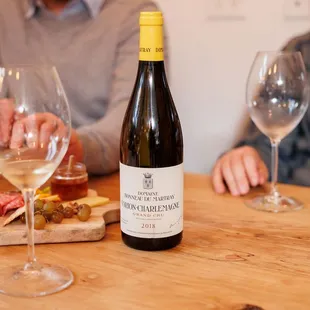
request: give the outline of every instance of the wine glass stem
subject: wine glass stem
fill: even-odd
[[[36,258],[35,254],[34,237],[34,201],[35,191],[32,189],[24,189],[23,192],[25,206],[26,228],[27,226],[28,248],[28,262],[25,266],[25,270],[31,270],[36,269]]]
[[[274,198],[276,201],[278,197],[279,198],[280,195],[277,189],[278,173],[278,160],[279,156],[278,152],[279,146],[279,141],[277,141],[271,140],[272,152],[271,171],[271,194]]]

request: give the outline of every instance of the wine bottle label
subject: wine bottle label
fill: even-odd
[[[120,178],[121,212],[121,231],[133,237],[148,238],[161,238],[173,236],[179,233],[183,230],[183,164],[171,167],[163,168],[138,168],[125,165],[120,162]]]
[[[162,25],[155,25],[149,26],[141,26],[140,31],[140,46],[139,61],[163,61],[164,59],[163,33]]]

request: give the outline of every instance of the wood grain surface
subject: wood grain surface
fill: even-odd
[[[74,272],[75,278],[74,284],[64,292],[37,299],[23,299],[0,296],[0,309],[94,309],[115,310],[169,309],[256,310],[310,310],[310,192],[309,188],[280,185],[280,191],[287,195],[297,197],[305,203],[305,208],[297,212],[282,214],[271,214],[248,209],[244,204],[245,199],[265,191],[265,188],[254,189],[248,197],[234,198],[227,194],[222,196],[213,193],[209,177],[201,175],[185,175],[185,209],[184,238],[180,247],[164,252],[145,252],[133,250],[124,245],[121,240],[119,223],[108,226],[104,240],[97,242],[37,245],[38,260],[51,263],[56,262],[67,266]],[[108,197],[112,200],[119,200],[119,179],[117,174],[109,177],[93,179],[90,184],[100,195]],[[0,267],[22,263],[26,258],[26,246],[21,246],[0,247]],[[11,187],[3,180],[0,184],[1,190]]]

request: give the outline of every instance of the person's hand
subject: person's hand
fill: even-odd
[[[0,99],[0,147],[9,147],[13,149],[22,147],[25,141],[29,148],[43,148],[49,145],[51,135],[52,136],[60,141],[66,133],[67,128],[59,118],[50,113],[38,113],[28,116],[19,113],[14,110],[14,101],[6,99]],[[64,158],[64,162],[68,159],[70,155],[75,155],[77,161],[83,161],[83,148],[76,132],[73,128],[71,131],[71,137],[67,153]]]
[[[247,194],[249,191],[251,186],[253,187],[264,184],[268,179],[268,171],[265,164],[256,150],[253,147],[245,146],[244,147],[236,148],[225,154],[216,162],[212,172],[212,183],[215,191],[219,194],[225,193],[227,188],[233,196],[237,196]]]
[[[54,115],[50,113],[38,113],[16,120],[14,123],[12,130],[10,144],[10,148],[18,148],[22,146],[24,142],[25,136],[28,147],[33,148],[42,148],[47,147],[50,142],[51,137],[60,141],[66,134],[68,129],[60,119]],[[71,137],[69,145],[68,150],[64,158],[64,161],[68,160],[70,155],[75,155],[77,161],[83,161],[83,148],[81,143],[75,130],[71,128]]]
[[[83,146],[81,141],[78,136],[77,132],[73,129],[72,128],[71,135],[70,143],[68,149],[68,150],[64,158],[64,161],[68,161],[70,156],[70,155],[74,155],[77,162],[83,162],[84,156]]]
[[[32,148],[36,148],[38,147],[42,148],[46,147],[50,143],[50,139],[52,136],[59,141],[66,135],[68,129],[60,119],[54,115],[50,113],[38,113],[22,118],[14,122],[11,135],[10,148],[18,148],[22,146],[24,141],[25,136],[28,147]],[[70,155],[75,155],[78,161],[82,159],[83,152],[81,143],[75,130],[73,128],[71,131],[71,137],[67,153],[64,159],[66,160]]]
[[[14,105],[12,100],[6,99],[0,99],[0,147],[8,148],[10,142],[11,132],[14,120]]]

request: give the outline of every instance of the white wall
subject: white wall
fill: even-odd
[[[281,48],[291,36],[310,30],[310,20],[285,20],[283,10],[284,0],[245,0],[246,19],[242,21],[208,21],[208,0],[157,0],[164,14],[169,38],[170,64],[170,85],[175,102],[180,115],[184,133],[185,155],[185,171],[209,173],[219,154],[230,147],[240,133],[246,112],[245,99],[245,83],[250,66],[257,50],[272,50]]]

